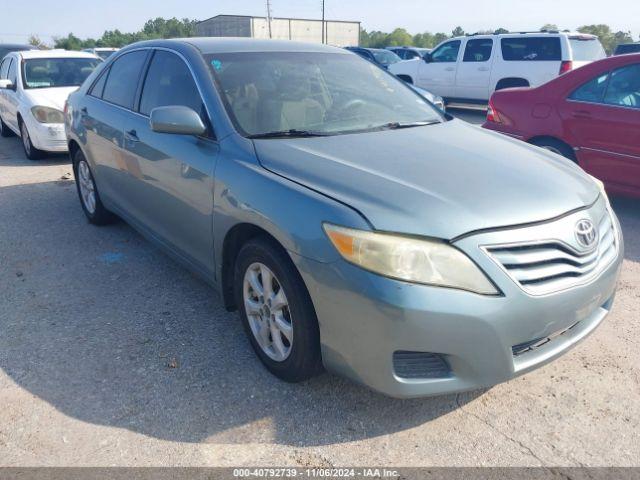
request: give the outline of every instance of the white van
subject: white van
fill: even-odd
[[[606,54],[597,36],[578,33],[550,32],[531,33],[512,33],[496,35],[474,35],[452,38],[441,43],[422,59],[415,59],[399,62],[389,67],[389,71],[406,81],[442,97],[449,103],[486,103],[494,91],[505,88],[527,86],[538,86],[566,72],[590,62],[604,58]]]

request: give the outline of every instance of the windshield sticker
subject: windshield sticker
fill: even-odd
[[[214,59],[211,62],[211,64],[216,71],[217,71],[221,70],[222,66],[222,62],[220,60]]]

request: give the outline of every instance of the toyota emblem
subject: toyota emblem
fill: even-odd
[[[579,245],[587,249],[594,247],[597,242],[598,238],[598,232],[595,227],[592,221],[588,219],[580,219],[577,223],[575,227],[575,236],[577,241]]]

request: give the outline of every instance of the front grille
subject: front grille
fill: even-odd
[[[555,332],[548,336],[539,338],[512,346],[512,353],[514,357],[533,351],[542,346],[554,340],[563,335],[576,326],[580,322],[577,322],[572,325],[562,330]]]
[[[598,274],[614,260],[618,250],[616,230],[611,216],[607,209],[598,224],[599,236],[599,241],[596,247],[590,251],[580,252],[564,242],[554,240],[485,247],[487,251],[526,292],[535,295],[541,295],[565,289],[581,284]]]
[[[393,364],[395,373],[398,377],[410,379],[427,379],[446,378],[451,376],[451,370],[445,359],[441,355],[427,352],[399,351],[393,352]]]

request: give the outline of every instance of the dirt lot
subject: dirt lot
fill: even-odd
[[[336,466],[511,465],[640,465],[640,204],[631,201],[615,200],[626,239],[626,259],[614,310],[605,323],[588,339],[558,361],[525,376],[486,391],[405,402],[387,398],[328,374],[301,385],[287,385],[268,374],[254,357],[235,314],[226,313],[211,289],[157,250],[124,223],[100,229],[89,225],[82,214],[65,156],[32,163],[25,159],[17,139],[0,139],[0,466],[63,465],[67,466],[264,465]]]

